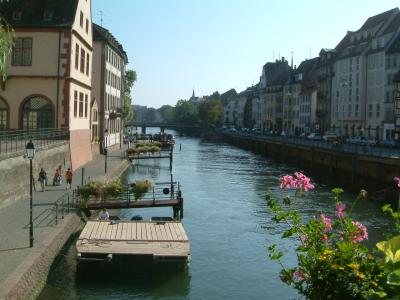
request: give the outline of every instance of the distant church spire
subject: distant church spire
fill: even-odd
[[[194,87],[193,89],[192,98],[196,97],[195,96]]]

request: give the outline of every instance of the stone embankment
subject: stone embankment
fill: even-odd
[[[17,182],[9,188],[15,194],[23,194],[8,200],[4,198],[0,205],[3,203],[3,207],[0,211],[0,249],[0,262],[3,274],[0,278],[0,299],[33,299],[38,295],[45,284],[50,267],[64,245],[68,240],[83,224],[80,216],[75,212],[68,214],[56,225],[52,224],[40,225],[34,223],[34,233],[35,239],[33,248],[28,248],[28,218],[27,213],[29,209],[26,190],[22,185],[27,185],[27,169],[21,165],[28,163],[21,158],[12,158],[16,161],[9,163],[15,167],[5,168],[8,176],[18,177]],[[108,161],[108,172],[104,175],[104,155],[95,155],[90,163],[84,166],[84,180],[112,179],[120,176],[131,164],[122,156],[120,148],[109,152]],[[46,210],[51,210],[56,200],[65,193],[65,188],[49,187],[45,193],[35,192],[33,197],[35,216],[34,220]],[[40,166],[39,159],[43,161],[43,166],[51,169],[64,161],[64,157],[68,157],[68,153],[64,147],[49,149],[49,154],[44,151],[37,156],[38,161],[36,166]],[[74,172],[73,188],[81,183],[81,168]],[[13,176],[11,171],[19,168]],[[5,160],[1,162],[0,168],[4,166]]]

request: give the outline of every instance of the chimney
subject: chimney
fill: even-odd
[[[283,56],[281,60],[283,63],[285,60],[285,58]]]

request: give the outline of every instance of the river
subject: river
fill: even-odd
[[[297,243],[291,239],[281,240],[280,236],[285,227],[271,222],[271,214],[265,202],[265,194],[270,193],[279,198],[292,192],[282,192],[279,188],[279,177],[297,171],[293,166],[279,164],[248,151],[222,143],[213,143],[190,137],[177,137],[173,165],[174,180],[179,181],[184,199],[184,215],[183,224],[190,241],[192,261],[186,269],[154,265],[147,262],[139,262],[136,268],[127,273],[103,274],[97,272],[81,274],[77,272],[74,246],[73,242],[61,253],[53,265],[46,285],[38,299],[215,299],[295,299],[299,298],[295,290],[280,282],[278,278],[279,266],[268,258],[267,248],[270,243],[279,243],[279,249],[285,252],[285,262],[289,267],[297,262],[293,251]],[[354,211],[354,218],[362,222],[368,227],[371,244],[384,238],[383,233],[391,227],[391,223],[380,211],[379,204],[364,200]],[[305,194],[301,200],[301,214],[306,218],[311,218],[318,210],[332,213],[333,208],[330,190],[332,187],[314,178],[316,189]],[[132,167],[125,175],[125,180],[150,178],[154,181],[168,181],[170,177],[168,160],[149,160]],[[145,216],[172,216],[172,209],[154,209],[145,210],[125,210],[119,214],[128,218],[137,214]],[[355,196],[347,194],[344,199],[349,203]],[[182,144],[182,152],[178,150]]]

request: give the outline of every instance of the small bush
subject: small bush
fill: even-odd
[[[153,186],[153,184],[151,181],[147,180],[142,180],[144,181],[137,181],[133,183],[131,183],[131,191],[134,195],[134,199],[136,200],[140,199],[143,195],[151,190]]]

